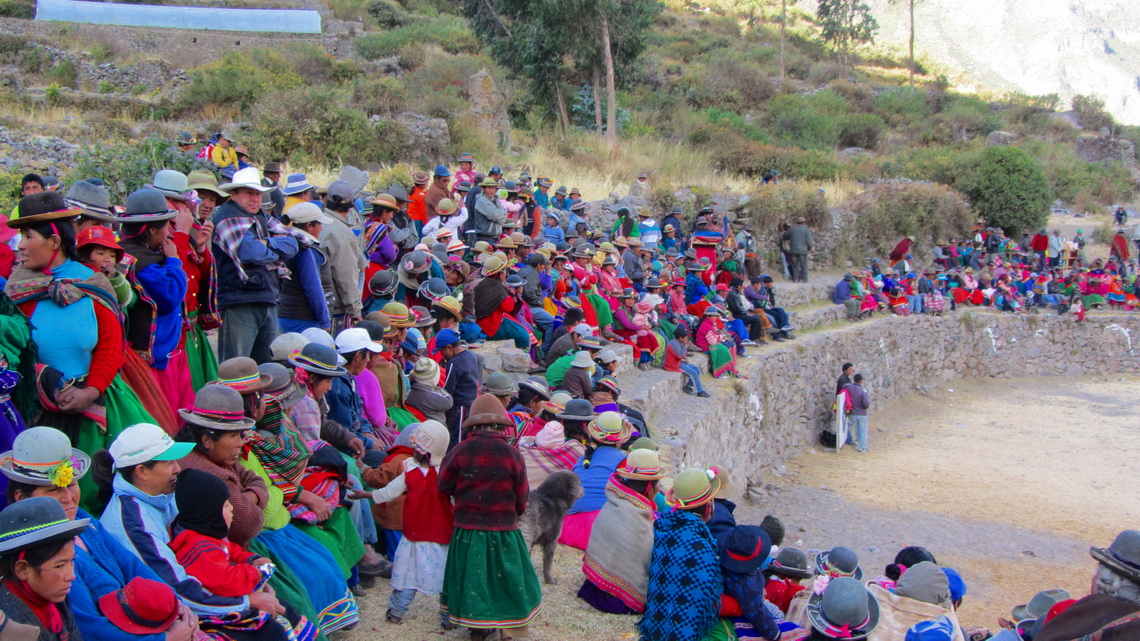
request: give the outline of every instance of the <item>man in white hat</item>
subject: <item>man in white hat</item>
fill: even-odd
[[[219,186],[220,191],[229,194],[230,199],[214,211],[210,219],[214,224],[212,252],[217,268],[217,300],[223,323],[219,338],[219,361],[246,355],[260,363],[272,361],[270,345],[278,333],[277,309],[278,291],[278,264],[293,257],[299,250],[297,239],[288,235],[270,235],[268,218],[261,208],[262,193],[271,189],[263,185],[258,169],[252,167],[235,172],[231,182]]]

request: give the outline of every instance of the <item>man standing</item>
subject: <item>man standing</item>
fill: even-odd
[[[414,186],[410,196],[407,212],[415,227],[415,230],[418,236],[427,220],[427,209],[425,200],[429,177],[427,173],[423,171],[415,171],[412,176]]]
[[[330,184],[326,198],[326,207],[333,221],[323,227],[319,240],[322,252],[326,254],[331,273],[332,287],[330,304],[329,310],[333,325],[333,333],[338,334],[342,329],[362,320],[362,308],[360,280],[367,263],[360,246],[360,237],[355,234],[348,217],[353,208],[353,189],[347,182],[338,180]]]
[[[1046,254],[1050,243],[1049,238],[1045,229],[1042,229],[1031,239],[1030,246],[1037,260],[1037,264],[1036,271],[1040,272],[1044,270],[1046,265]]]
[[[629,195],[633,197],[644,198],[648,198],[651,191],[650,185],[648,182],[648,172],[642,171],[638,173],[636,180],[631,186],[629,190]]]
[[[1052,236],[1050,236],[1048,244],[1048,250],[1049,264],[1050,268],[1055,268],[1060,266],[1060,261],[1063,251],[1064,240],[1062,238],[1060,229],[1055,229]]]
[[[267,162],[263,169],[263,174],[262,185],[271,188],[270,198],[274,204],[273,216],[279,219],[284,210],[285,204],[285,196],[280,187],[279,183],[282,171],[282,166],[280,162]]]
[[[635,289],[640,292],[644,292],[644,284],[645,272],[641,256],[642,241],[638,238],[629,238],[627,242],[627,246],[622,255],[622,262],[625,275],[632,282]]]
[[[442,357],[441,363],[446,369],[444,390],[452,396],[453,404],[447,415],[447,423],[451,440],[449,447],[454,447],[460,441],[460,430],[463,422],[468,416],[471,405],[480,392],[482,372],[477,358],[460,340],[459,334],[453,329],[443,329],[435,337],[436,352]]]
[[[842,366],[841,375],[838,379],[835,394],[837,395],[844,390],[846,386],[852,383],[852,377],[854,374],[854,366],[850,363],[846,363]]]
[[[427,190],[424,196],[424,201],[426,208],[427,222],[433,219],[439,214],[438,209],[438,204],[444,199],[449,197],[449,190],[450,172],[446,166],[442,165],[438,165],[435,169],[432,184]]]
[[[272,361],[270,345],[278,333],[277,307],[278,289],[278,264],[293,257],[298,251],[297,239],[288,235],[270,236],[269,221],[261,209],[262,193],[270,189],[262,185],[258,170],[251,167],[235,173],[231,182],[220,186],[218,190],[229,194],[231,199],[213,211],[211,220],[214,224],[212,252],[217,268],[217,302],[223,321],[219,337],[219,361],[246,355],[261,363]]]
[[[847,443],[857,446],[859,452],[866,452],[868,448],[868,417],[867,413],[870,403],[869,395],[862,386],[863,374],[855,374],[852,382],[845,387],[851,401],[851,410],[849,418],[850,424]]]
[[[477,241],[484,241],[493,245],[497,244],[502,234],[502,225],[508,221],[508,215],[505,208],[500,205],[496,193],[498,189],[498,183],[492,178],[488,177],[478,184],[482,192],[476,198],[472,216],[475,235]]]
[[[808,282],[808,252],[813,248],[813,239],[811,231],[806,227],[806,220],[801,217],[795,221],[794,225],[783,234],[783,239],[787,241],[791,275],[792,280],[796,282]]]

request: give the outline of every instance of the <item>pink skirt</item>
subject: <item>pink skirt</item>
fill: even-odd
[[[162,370],[152,368],[151,370],[158,385],[173,410],[186,409],[192,406],[194,401],[194,393],[187,355],[184,350],[178,349],[170,357],[166,369]]]
[[[562,530],[558,542],[584,551],[587,549],[593,525],[601,511],[597,511],[585,512],[568,515],[564,518]]]

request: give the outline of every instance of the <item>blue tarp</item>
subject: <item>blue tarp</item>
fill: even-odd
[[[246,9],[125,4],[81,1],[76,0],[38,0],[36,19],[96,24],[251,32],[302,33],[321,34],[321,21],[319,12],[306,10]]]

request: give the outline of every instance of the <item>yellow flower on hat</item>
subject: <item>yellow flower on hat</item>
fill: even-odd
[[[75,472],[74,467],[70,460],[66,460],[54,468],[50,474],[50,479],[53,485],[57,487],[68,487],[73,481]]]

